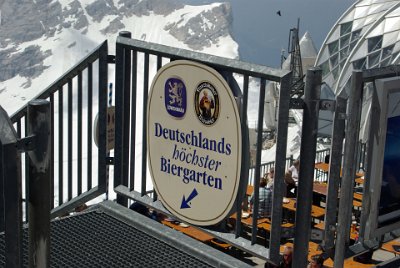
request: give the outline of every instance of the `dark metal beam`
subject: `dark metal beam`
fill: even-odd
[[[29,158],[29,199],[28,197],[29,205],[29,267],[50,267],[50,203],[52,199],[50,188],[51,175],[50,170],[50,158],[51,144],[50,133],[51,129],[50,102],[45,100],[34,100],[29,102],[28,107],[28,135],[32,135],[36,137],[35,141],[36,145],[34,150],[28,152]]]
[[[311,234],[311,229],[310,225],[311,219],[311,211],[313,196],[313,187],[314,165],[316,150],[318,123],[319,107],[320,91],[322,76],[322,70],[318,68],[312,68],[307,71],[304,96],[303,122],[300,155],[300,166],[298,183],[297,206],[295,221],[295,232],[294,245],[293,262],[299,267],[306,267],[308,262],[307,258],[308,254],[308,247]]]

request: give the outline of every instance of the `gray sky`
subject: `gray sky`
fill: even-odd
[[[233,35],[235,39],[239,44],[240,48],[241,59],[247,61],[273,67],[279,67],[281,49],[287,50],[288,46],[289,34],[290,29],[297,26],[297,21],[300,17],[300,38],[307,30],[310,34],[318,51],[327,34],[339,17],[356,1],[352,0],[227,0],[232,3],[233,17]],[[213,0],[180,0],[183,2],[193,4],[201,4],[213,2],[222,2]],[[281,17],[276,14],[279,9],[281,12]]]

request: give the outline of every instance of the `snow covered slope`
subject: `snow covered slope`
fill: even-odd
[[[1,16],[0,21],[0,103],[10,115],[44,89],[104,40],[109,40],[109,54],[115,54],[115,40],[119,32],[123,30],[132,32],[132,37],[138,39],[232,58],[238,58],[238,45],[230,35],[231,15],[230,5],[226,3],[219,3],[203,6],[185,6],[173,0],[39,0],[25,1],[5,0],[0,3]]]

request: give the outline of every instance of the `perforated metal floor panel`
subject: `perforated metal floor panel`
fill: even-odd
[[[194,240],[181,237],[181,233],[172,232],[166,227],[143,216],[120,206],[107,202],[105,207],[101,205],[94,209],[82,214],[65,218],[61,220],[51,221],[51,267],[152,267],[242,267],[247,265],[230,257],[215,250]],[[23,251],[24,257],[24,266],[28,267],[27,229],[24,229]],[[0,267],[5,267],[4,246],[4,234],[0,234]]]

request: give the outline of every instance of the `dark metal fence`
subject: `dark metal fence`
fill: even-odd
[[[400,233],[398,228],[399,222],[395,219],[390,222],[396,226],[384,226],[381,230],[376,229],[378,219],[377,214],[376,202],[382,193],[380,188],[374,188],[374,184],[378,178],[371,178],[373,165],[380,165],[372,161],[373,157],[380,158],[385,156],[374,154],[372,150],[372,144],[376,142],[375,137],[378,124],[378,118],[373,116],[380,113],[375,110],[380,105],[372,102],[372,113],[377,112],[368,119],[372,122],[369,131],[368,145],[358,143],[358,128],[360,124],[362,112],[362,104],[368,83],[372,83],[376,88],[376,80],[386,78],[398,77],[400,72],[400,65],[393,65],[374,69],[362,70],[356,70],[352,72],[348,112],[349,116],[347,123],[345,142],[343,165],[343,176],[341,182],[341,190],[340,195],[339,210],[332,211],[328,211],[327,214],[332,214],[337,213],[338,217],[337,222],[337,230],[335,244],[335,257],[334,259],[335,267],[341,267],[346,258],[376,249],[383,243],[399,237]],[[352,213],[351,206],[348,205],[353,199],[354,171],[361,167],[365,172],[362,208],[360,222],[359,240],[353,245],[349,246],[349,232],[351,227]],[[375,232],[375,237],[369,239],[367,230]],[[362,166],[357,166],[358,163],[362,163]],[[331,235],[331,241],[335,236]]]
[[[53,218],[62,215],[71,211],[76,207],[105,193],[107,184],[106,169],[106,131],[108,58],[107,42],[104,42],[92,52],[57,80],[34,99],[44,99],[50,101],[51,109],[51,126],[50,133],[52,148],[50,155],[51,191],[50,196],[52,197],[51,206],[52,210],[51,214]],[[27,106],[24,106],[11,117],[19,138],[27,138]],[[28,208],[26,197],[29,191],[28,187],[29,175],[26,170],[29,165],[29,159],[25,154],[22,158],[22,177],[24,208],[24,219],[27,220]],[[99,131],[99,145],[97,149],[93,142],[93,120],[98,113]]]
[[[129,199],[133,199],[141,203],[170,215],[161,205],[155,193],[151,199],[146,193],[153,191],[147,171],[146,123],[148,95],[150,80],[163,65],[173,60],[186,59],[205,64],[224,74],[229,83],[235,80],[243,93],[240,107],[242,126],[242,133],[247,133],[246,117],[248,105],[258,105],[257,148],[254,177],[258,178],[262,175],[261,152],[265,89],[268,81],[278,81],[281,85],[277,139],[277,147],[275,161],[275,173],[277,178],[282,178],[287,167],[286,153],[289,113],[289,107],[302,109],[302,100],[290,104],[289,86],[290,82],[290,72],[204,54],[130,39],[130,32],[122,32],[117,40],[116,49],[116,138],[114,180],[118,203],[127,206]],[[201,229],[237,247],[273,262],[277,263],[280,257],[279,252],[282,230],[281,226],[282,212],[281,202],[284,195],[283,182],[277,180],[274,185],[273,212],[271,227],[271,233],[265,234],[267,243],[266,247],[256,244],[257,222],[258,191],[254,191],[255,197],[254,212],[250,239],[244,238],[242,231],[241,216],[241,202],[237,202],[236,206],[237,210],[236,229],[234,234],[215,231],[205,227]],[[259,88],[258,95],[259,104],[249,102],[249,84],[256,81]],[[246,171],[242,173],[243,179],[247,181],[248,171],[249,155],[244,154],[243,162],[248,164],[241,168]],[[253,189],[259,189],[259,180],[255,180]],[[311,216],[302,214],[308,220]],[[311,159],[315,158],[314,154]]]
[[[29,261],[30,267],[49,267],[50,255],[50,162],[49,153],[51,149],[50,138],[50,102],[43,100],[33,100],[28,103],[27,120],[27,138],[19,139],[10,119],[5,111],[0,106],[0,122],[2,127],[0,131],[0,177],[1,185],[0,200],[1,204],[0,219],[0,230],[5,232],[4,251],[6,267],[22,267],[22,210],[21,167],[20,155],[23,151],[29,159],[29,166],[25,171],[29,176],[30,180],[28,184],[29,191],[26,197],[29,208],[29,241],[28,245],[29,251]]]
[[[260,166],[260,170],[259,174],[262,176],[268,173],[271,168],[274,168],[275,164],[275,161],[269,161],[271,162],[262,163]],[[252,185],[254,184],[255,174],[255,166],[250,166],[249,171],[249,184]],[[286,158],[285,170],[287,170],[292,164],[294,160],[293,156],[289,156],[291,157]]]
[[[21,171],[20,160],[20,155],[17,150],[17,135],[7,114],[0,106],[0,122],[1,126],[0,135],[0,188],[0,232],[5,231],[5,254],[9,257],[5,260],[8,267],[20,267],[21,263],[20,264],[22,253],[22,240],[21,201],[20,175]],[[7,192],[3,190],[7,188]]]
[[[250,237],[246,238],[243,234],[243,226],[241,222],[241,202],[237,202],[236,207],[237,212],[235,234],[204,228],[200,229],[243,250],[274,263],[279,261],[279,251],[282,235],[287,233],[281,228],[282,210],[282,200],[284,193],[283,181],[278,179],[284,177],[284,173],[294,160],[286,157],[287,139],[289,119],[289,109],[303,109],[303,133],[309,133],[302,136],[300,157],[301,167],[297,198],[296,222],[294,234],[295,261],[303,266],[307,263],[308,244],[310,237],[311,207],[314,176],[314,162],[328,162],[327,155],[335,155],[336,160],[331,163],[330,175],[327,200],[331,212],[326,220],[330,222],[333,218],[333,213],[337,208],[337,186],[343,151],[342,147],[344,128],[344,112],[339,109],[335,115],[340,122],[332,134],[335,141],[334,148],[316,152],[317,117],[320,109],[336,111],[338,105],[343,109],[341,100],[336,101],[320,100],[319,93],[321,82],[321,69],[312,69],[308,71],[305,93],[308,97],[303,100],[299,99],[291,99],[289,92],[290,80],[290,73],[283,71],[233,60],[131,39],[129,32],[122,32],[116,41],[116,138],[114,184],[118,203],[127,206],[128,200],[132,199],[168,215],[173,216],[163,208],[154,191],[147,170],[146,126],[148,93],[151,79],[164,64],[175,60],[186,59],[207,65],[224,74],[229,83],[236,80],[242,94],[240,102],[242,133],[247,133],[246,114],[248,105],[257,105],[249,102],[249,84],[255,81],[259,88],[258,94],[258,110],[255,166],[249,167],[249,155],[243,154],[242,178],[246,181],[254,181],[254,189],[259,189],[259,180],[253,180],[261,177],[273,166],[275,170],[271,231],[265,234],[266,246],[256,245],[257,227],[258,190],[254,190],[255,202],[253,208],[253,217]],[[280,92],[275,161],[261,164],[263,117],[265,90],[268,81],[280,82],[281,87]],[[362,156],[354,161],[361,168],[364,161]],[[328,172],[323,180],[328,182]]]
[[[366,151],[366,143],[360,142],[358,143],[357,164],[358,171],[365,171]],[[329,163],[331,149],[327,148],[328,149],[318,150],[316,153],[315,159],[315,163],[326,162],[324,163]],[[260,172],[261,176],[268,173],[271,168],[275,166],[275,161],[269,161],[271,162],[262,163],[260,166]],[[315,180],[325,182],[328,180],[328,172],[320,172],[316,169],[314,176]],[[253,184],[255,176],[255,166],[251,166],[249,170],[249,184]],[[286,170],[293,164],[294,159],[292,155],[286,158]]]
[[[340,168],[343,151],[345,100],[325,101],[319,99],[321,69],[308,69],[304,99],[290,99],[291,72],[238,61],[131,39],[129,32],[122,32],[117,40],[115,58],[107,55],[107,41],[102,44],[36,98],[48,100],[50,104],[50,147],[49,160],[51,212],[51,217],[61,216],[78,206],[94,199],[107,192],[108,184],[108,172],[107,165],[114,164],[114,188],[119,204],[127,206],[130,198],[167,215],[173,216],[163,208],[153,188],[148,174],[146,125],[148,93],[151,79],[164,64],[174,60],[185,59],[208,65],[222,74],[230,86],[242,92],[238,99],[243,140],[248,139],[247,112],[249,105],[258,105],[256,164],[250,168],[250,154],[243,153],[241,178],[247,182],[251,178],[260,178],[273,166],[275,170],[272,214],[270,232],[263,234],[267,245],[257,244],[257,225],[259,180],[254,180],[254,203],[250,237],[244,235],[241,214],[242,202],[238,199],[235,205],[237,213],[235,233],[228,233],[209,228],[200,229],[238,248],[277,264],[280,258],[279,250],[281,240],[286,234],[281,225],[283,216],[282,203],[284,184],[281,179],[294,159],[286,157],[289,117],[289,109],[302,109],[304,113],[300,156],[301,168],[299,174],[295,228],[291,235],[294,239],[294,261],[302,267],[306,265],[310,233],[312,189],[315,162],[326,162],[326,155],[331,155],[327,197],[325,238],[328,242],[328,248],[333,246],[334,232],[328,229],[336,220]],[[264,99],[267,82],[280,82],[280,92],[275,161],[261,164]],[[108,63],[115,63],[116,68],[115,77],[116,92],[115,101],[115,147],[114,158],[110,158],[107,149],[107,87]],[[26,221],[30,208],[27,202],[30,190],[28,182],[32,175],[29,171],[30,159],[27,154],[15,158],[13,171],[7,171],[2,159],[0,163],[1,175],[21,171],[23,188],[14,188],[17,195],[19,190],[25,205],[14,213],[21,213]],[[317,117],[320,109],[330,109],[335,111],[335,125],[332,135],[332,148],[316,152]],[[346,136],[346,142],[349,146],[344,153],[347,160],[343,165],[345,183],[349,182],[355,168],[364,169],[366,145],[357,146],[354,137]],[[27,105],[11,117],[16,138],[8,142],[2,138],[0,154],[4,156],[9,148],[3,144],[16,143],[18,139],[27,143],[23,146],[29,147],[30,136]],[[345,205],[350,199],[350,192],[343,190],[345,201],[341,201],[340,210],[347,214],[339,219],[346,225],[351,215]],[[250,83],[258,87],[258,104],[249,102]],[[338,259],[343,257],[343,240],[348,233],[346,229],[338,233],[339,240]],[[94,145],[92,136],[95,131],[92,125],[96,113],[98,113],[98,148]],[[1,189],[18,186],[4,185],[14,181],[1,179]],[[15,241],[20,244],[20,225],[16,225],[16,233],[6,232],[18,236]],[[13,192],[8,192],[3,199],[9,201],[15,198]],[[1,202],[0,211],[8,211],[7,202]],[[0,228],[5,229],[5,220],[1,219]]]

